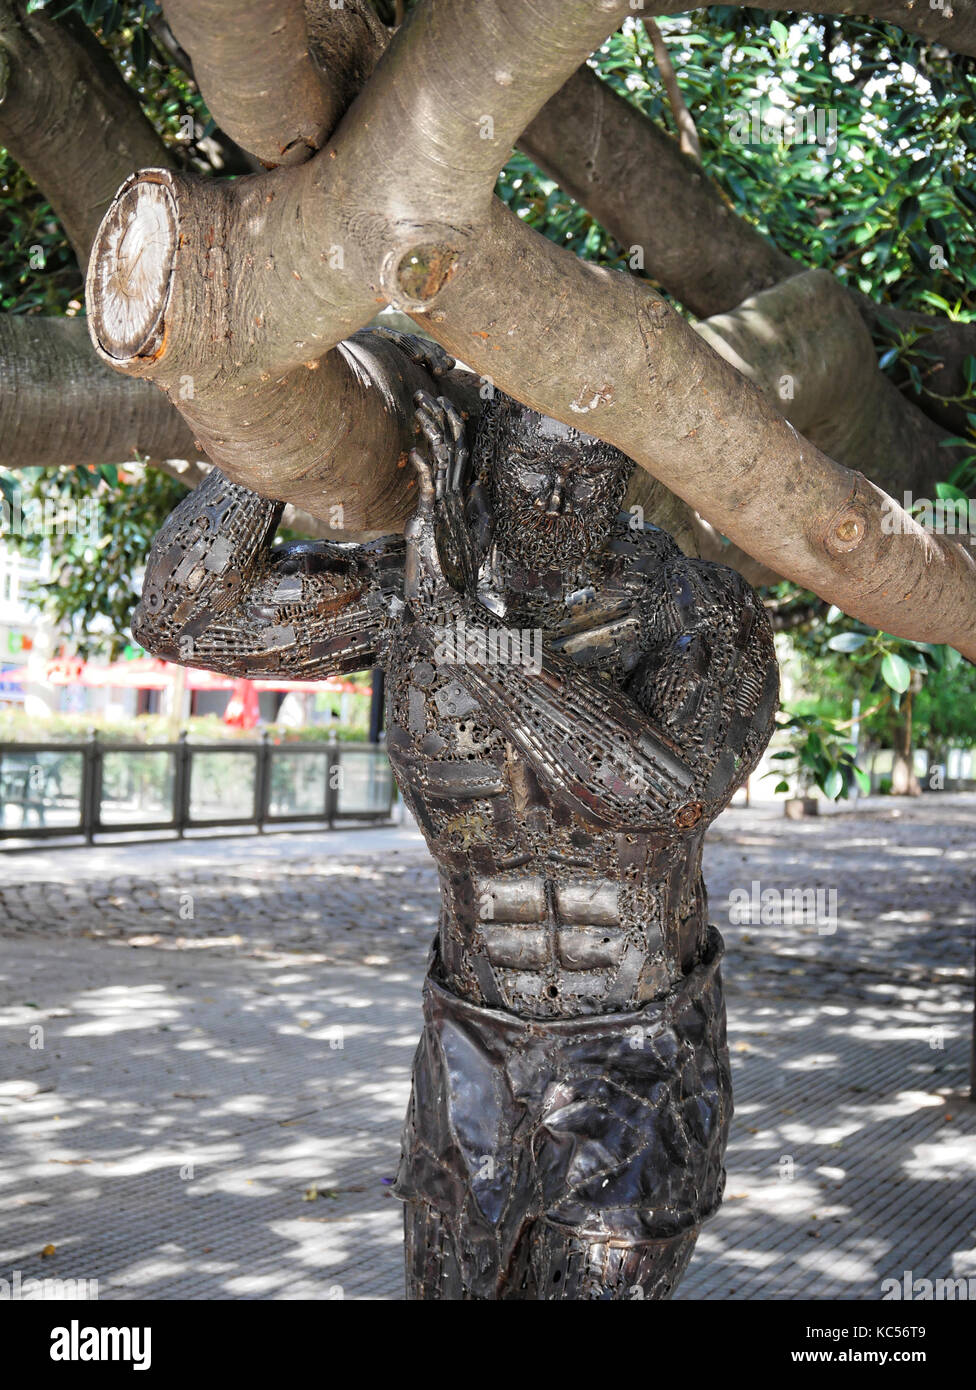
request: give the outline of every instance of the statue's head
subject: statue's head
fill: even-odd
[[[578,561],[601,547],[620,508],[634,463],[614,447],[526,407],[497,391],[485,407],[476,436],[474,464],[492,504],[495,541],[506,554],[532,568],[544,568],[564,561]]]

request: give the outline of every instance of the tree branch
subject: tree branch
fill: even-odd
[[[629,6],[535,0],[531,13],[507,0],[486,0],[475,10],[455,0],[416,9],[330,147],[306,165],[213,193],[168,175],[144,174],[124,187],[104,223],[89,271],[90,324],[100,351],[123,370],[171,380],[175,362],[203,356],[205,381],[223,371],[225,396],[253,391],[260,378],[296,370],[306,353],[314,359],[371,316],[377,296],[424,319],[437,340],[517,399],[618,446],[756,559],[873,625],[903,636],[948,643],[975,657],[976,563],[959,545],[926,533],[867,479],[831,460],[796,433],[761,392],[721,357],[651,289],[633,278],[587,264],[536,234],[492,199],[491,188],[513,138]],[[458,45],[475,41],[493,62],[474,68],[458,61]],[[341,271],[319,249],[334,238],[345,251]],[[273,319],[260,342],[253,333],[255,305]],[[239,478],[255,467],[249,454],[238,461]],[[129,287],[122,314],[118,284]]]
[[[130,461],[141,455],[157,458],[197,458],[192,431],[161,393],[149,382],[123,378],[102,363],[92,350],[85,321],[78,318],[46,318],[29,315],[0,315],[0,462],[8,467],[61,465],[67,461],[77,465]]]
[[[212,115],[230,137],[269,166],[300,164],[321,149],[381,54],[386,41],[385,30],[364,0],[347,0],[335,7],[326,0],[304,6],[301,0],[166,0],[165,13],[177,41],[189,53],[197,80]]]
[[[519,147],[614,236],[626,252],[641,249],[644,270],[692,312],[702,317],[732,309],[751,295],[797,273],[804,267],[775,247],[736,213],[701,168],[681,152],[677,141],[583,65],[546,104],[518,140]]]
[[[640,250],[644,271],[693,312],[703,317],[729,312],[760,291],[802,272],[802,265],[780,251],[735,212],[703,171],[680,153],[678,143],[584,65],[546,105],[518,142],[521,149],[605,227],[630,254]],[[966,394],[965,357],[976,352],[976,324],[955,324],[874,302],[855,290],[844,290],[871,329],[884,319],[899,329],[912,329],[926,336],[921,345],[943,363],[929,384],[936,394],[953,398]],[[885,414],[900,422],[899,456],[912,444],[921,451],[909,466],[925,492],[944,477],[951,456],[939,447],[945,429],[961,434],[966,428],[964,408],[902,395],[897,402],[888,395]],[[859,438],[860,452],[839,455],[844,463],[862,469],[885,486],[892,486],[885,450],[866,433]],[[857,338],[876,369],[876,355],[859,332]],[[821,369],[832,379],[834,366],[824,357]],[[811,437],[829,452],[832,443],[814,433]],[[927,427],[919,412],[941,428]],[[872,395],[884,391],[879,381],[872,388]],[[807,351],[817,352],[813,338]],[[856,434],[854,418],[847,425]]]
[[[11,468],[75,466],[133,462],[138,459],[195,488],[214,465],[203,460],[184,419],[151,383],[121,376],[107,367],[94,355],[83,319],[0,315],[0,467]],[[280,524],[311,538],[335,538],[337,528],[289,503]],[[343,535],[343,539],[371,540],[378,532]]]
[[[679,137],[679,148],[682,153],[701,165],[701,148],[696,126],[685,102],[661,31],[654,19],[649,17],[644,19],[644,28],[651,41],[657,66],[668,96],[669,102]]]
[[[124,184],[104,224],[87,283],[93,340],[107,363],[157,382],[179,408],[210,455],[232,478],[243,468],[258,491],[273,489],[312,511],[339,496],[350,529],[401,523],[413,508],[414,477],[403,465],[412,442],[412,392],[430,384],[391,349],[337,344],[374,315],[377,303],[398,297],[403,308],[416,307],[451,275],[452,212],[466,199],[485,207],[513,140],[548,94],[627,9],[626,0],[579,5],[572,25],[553,8],[545,23],[512,0],[471,9],[455,0],[436,9],[421,7],[400,31],[384,65],[380,109],[404,120],[395,131],[381,119],[393,149],[375,147],[369,86],[331,147],[308,164],[230,186],[149,170]],[[433,150],[423,132],[434,127],[417,108],[417,66],[451,113],[451,129]],[[478,38],[497,61],[486,81],[457,63],[452,48]],[[401,159],[415,124],[413,144],[430,186],[413,193],[415,168]],[[397,459],[396,471],[363,473],[362,458]],[[311,307],[313,323],[296,337],[293,325],[307,319]]]
[[[878,367],[874,346],[852,296],[828,271],[811,270],[783,281],[724,314],[714,316],[695,325],[697,331],[722,356],[763,390],[768,399],[798,430],[830,456],[849,467],[860,469],[891,494],[928,495],[936,481],[944,478],[951,458],[938,442],[945,435],[908,402]]]
[[[93,237],[122,179],[134,169],[150,166],[172,167],[175,163],[107,54],[82,23],[53,21],[40,11],[27,16],[23,3],[0,0],[0,142],[40,187],[53,206],[84,271]]]

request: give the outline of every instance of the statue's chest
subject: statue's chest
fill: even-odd
[[[387,742],[389,755],[402,789],[425,802],[472,802],[504,793],[508,782],[508,752],[504,729],[458,674],[465,651],[448,649],[447,661],[437,631],[422,635],[409,627],[395,637],[389,652],[387,668]]]
[[[542,630],[473,623],[454,618],[449,625],[433,625],[424,629],[407,622],[392,638],[386,655],[387,749],[399,785],[435,852],[444,847],[470,854],[523,854],[566,838],[570,857],[577,853],[569,839],[580,832],[589,846],[595,828],[578,824],[578,807],[571,813],[557,792],[550,792],[513,737],[520,719],[532,719],[532,711],[515,697],[500,716],[497,702],[486,696],[480,677],[489,669],[493,683],[511,683],[514,692],[542,668]],[[579,629],[572,637],[572,661],[584,664],[607,660],[608,645],[605,632],[596,633],[592,652],[580,646],[584,635]],[[571,715],[571,709],[561,710],[559,687],[550,684],[546,689],[552,703],[553,735]]]

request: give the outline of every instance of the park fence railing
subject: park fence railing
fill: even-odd
[[[338,823],[389,821],[396,793],[391,769],[383,745],[339,741],[274,743],[267,733],[257,742],[192,743],[183,734],[176,742],[152,744],[103,740],[93,733],[83,742],[0,743],[0,842],[77,836],[92,844],[97,836],[140,831],[172,831],[182,837],[187,830],[308,823],[331,827]]]

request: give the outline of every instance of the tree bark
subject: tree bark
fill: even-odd
[[[921,794],[921,788],[914,770],[912,722],[913,704],[913,691],[910,687],[904,694],[901,712],[895,730],[891,791],[893,795],[917,796]]]
[[[0,461],[5,467],[28,466],[80,465],[130,461],[141,455],[156,458],[196,458],[193,435],[186,422],[151,383],[124,379],[100,361],[92,350],[85,320],[78,318],[55,319],[32,316],[0,315]]]
[[[680,151],[679,143],[585,66],[580,67],[546,104],[518,139],[519,148],[597,219],[629,254],[640,248],[644,270],[697,317],[726,312],[758,292],[802,271],[804,267],[771,243],[736,213],[699,165]]]
[[[302,0],[251,0],[246,6],[227,0],[167,0],[164,11],[177,40],[187,50],[212,115],[235,141],[270,167],[302,163],[322,147],[382,53],[386,40],[385,30],[364,0],[345,0],[335,8],[326,0],[303,5]]]
[[[759,387],[776,408],[808,439],[843,465],[860,470],[895,497],[932,495],[934,482],[944,480],[952,458],[939,443],[944,434],[914,409],[878,368],[873,343],[850,293],[825,269],[800,273],[754,296],[732,310],[695,324],[696,331],[722,356]]]

